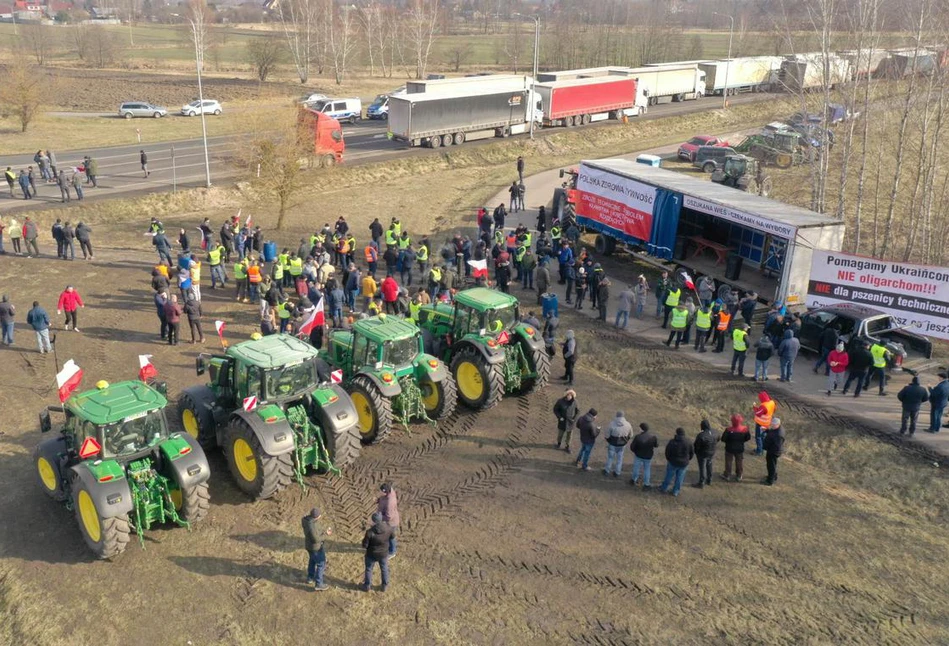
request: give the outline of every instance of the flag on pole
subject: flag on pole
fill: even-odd
[[[249,228],[251,226],[252,220],[252,216],[250,213],[245,220],[245,224],[244,226]]]
[[[76,389],[79,385],[82,379],[83,373],[82,369],[71,359],[64,363],[62,370],[56,375],[60,401],[65,402]]]
[[[157,370],[150,360],[153,355],[139,355],[140,368],[139,375],[139,379],[144,382],[151,378],[157,377],[158,373]]]
[[[468,260],[468,264],[473,268],[472,274],[474,278],[488,278],[487,262],[485,258],[480,260]]]
[[[307,319],[301,326],[299,330],[299,336],[309,336],[313,330],[324,325],[325,324],[324,301],[322,296]]]
[[[695,291],[695,286],[692,277],[686,272],[682,272],[682,276],[685,286],[689,289]]]
[[[219,336],[223,339],[223,334],[226,327],[226,323],[222,320],[216,320],[214,325],[217,332]]]
[[[195,228],[200,232],[201,236],[201,244],[200,246],[202,250],[207,250],[207,240],[206,235],[204,231],[200,226]]]

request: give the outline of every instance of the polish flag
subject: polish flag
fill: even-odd
[[[223,334],[227,324],[222,320],[215,320],[215,328],[219,336],[219,337],[223,339]]]
[[[246,218],[244,226],[249,228],[251,226],[252,222],[252,216],[250,213]]]
[[[685,286],[689,289],[695,291],[695,286],[692,277],[686,272],[682,272],[682,276]]]
[[[335,370],[331,372],[331,383],[336,384],[341,384],[343,377],[343,370]]]
[[[257,397],[252,395],[247,397],[243,399],[242,405],[244,412],[249,412],[255,410],[257,406]]]
[[[485,258],[480,260],[468,260],[468,263],[474,270],[472,274],[474,278],[488,277],[487,262]]]
[[[309,336],[313,330],[325,324],[324,301],[322,296],[316,305],[313,311],[307,319],[301,326],[298,333],[301,336]]]
[[[139,379],[144,382],[151,378],[157,377],[158,373],[157,370],[151,362],[150,359],[153,355],[139,355],[140,368],[139,375]]]
[[[204,232],[200,227],[196,227],[196,229],[200,232],[201,236],[201,243],[200,248],[203,250],[207,250],[207,239]]]
[[[83,376],[83,370],[71,359],[64,363],[62,370],[56,375],[60,401],[65,402],[76,389],[79,385]]]

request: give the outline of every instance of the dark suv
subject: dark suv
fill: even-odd
[[[730,147],[716,146],[701,146],[696,149],[694,160],[691,162],[694,167],[702,169],[705,173],[711,173],[718,169],[723,168],[725,160],[727,156],[736,154],[734,149]]]

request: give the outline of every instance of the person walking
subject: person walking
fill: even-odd
[[[855,386],[854,397],[859,397],[864,386],[864,383],[867,375],[867,371],[873,363],[873,357],[867,347],[866,343],[862,341],[857,341],[854,350],[849,353],[849,367],[848,377],[843,387],[842,394],[847,395],[851,382],[856,381]]]
[[[667,461],[666,474],[658,490],[663,493],[670,493],[670,486],[672,487],[671,494],[676,497],[678,496],[685,477],[688,465],[694,456],[694,450],[692,444],[687,441],[684,429],[680,427],[676,429],[674,438],[669,441],[665,448],[665,456]]]
[[[168,345],[178,345],[180,326],[180,318],[182,313],[182,309],[178,302],[178,295],[171,294],[165,306],[165,313],[168,330]]]
[[[562,397],[558,399],[553,408],[553,412],[557,420],[558,433],[556,447],[568,453],[570,452],[570,441],[573,429],[579,415],[579,411],[576,399],[576,392],[572,389],[567,389]]]
[[[77,197],[77,200],[82,201],[84,198],[81,175],[77,172],[73,172],[72,176],[70,181],[75,192]]]
[[[664,329],[668,328],[670,316],[680,303],[682,292],[681,288],[676,285],[669,283],[666,289],[666,295],[664,303],[664,312],[662,328]]]
[[[371,590],[373,571],[376,564],[380,566],[381,578],[381,591],[386,592],[389,582],[389,569],[388,564],[389,542],[392,530],[384,520],[381,513],[377,512],[371,516],[372,525],[366,531],[362,543],[366,551],[364,558],[365,567],[364,580],[361,590],[367,592]]]
[[[165,260],[169,266],[173,265],[171,255],[171,245],[166,236],[164,230],[160,230],[152,237],[152,243],[154,246],[159,257],[159,261]]]
[[[63,240],[62,231],[63,227],[61,219],[57,218],[51,229],[51,236],[56,243],[57,253],[57,258],[63,258]]]
[[[913,376],[911,383],[906,386],[898,392],[897,397],[901,404],[901,423],[900,434],[905,435],[908,429],[910,438],[915,434],[916,427],[921,405],[929,400],[929,394],[928,390],[920,385],[918,376]]]
[[[30,179],[25,170],[21,169],[17,180],[23,195],[23,199],[26,200],[32,199],[33,196],[31,192]]]
[[[885,389],[887,377],[886,372],[887,360],[891,354],[882,341],[878,340],[870,346],[870,353],[872,357],[872,365],[864,383],[864,389],[869,389],[873,377],[877,375],[879,382],[879,396],[883,396],[887,395]]]
[[[576,460],[576,467],[585,471],[589,471],[589,459],[595,444],[596,439],[600,432],[600,427],[596,425],[597,411],[592,407],[588,412],[580,417],[577,422],[577,427],[580,433],[581,447]]]
[[[64,170],[60,170],[56,178],[57,185],[61,192],[61,202],[65,203],[71,201],[69,189],[70,184]]]
[[[622,471],[623,462],[626,445],[630,440],[632,433],[632,427],[626,419],[623,411],[617,411],[615,418],[611,422],[606,432],[607,450],[607,458],[604,470],[604,475],[609,475],[612,470],[613,477],[619,477]]]
[[[541,260],[536,272],[537,302],[538,305],[542,304],[543,296],[549,290],[551,283],[551,276],[549,268],[549,263],[546,257]]]
[[[719,439],[718,434],[712,429],[709,420],[702,420],[700,424],[700,430],[693,444],[693,449],[697,462],[699,470],[699,477],[697,482],[693,486],[697,488],[702,488],[711,484],[714,457]]]
[[[221,243],[213,246],[209,247],[207,254],[207,260],[210,267],[211,285],[211,289],[216,289],[219,283],[222,288],[226,286],[227,280],[225,269],[224,261],[226,249]],[[258,278],[260,275],[260,271],[258,267]]]
[[[632,440],[631,447],[634,457],[630,485],[634,486],[641,482],[643,490],[651,490],[651,465],[655,450],[659,445],[658,438],[650,429],[646,422],[639,424],[640,431]]]
[[[733,354],[731,364],[731,374],[735,375],[737,366],[737,375],[744,378],[744,366],[747,348],[747,344],[748,332],[750,328],[748,325],[743,325],[739,328],[732,330]]]
[[[626,330],[628,326],[629,315],[634,303],[636,303],[636,294],[630,286],[626,285],[624,289],[618,294],[618,309],[616,315],[614,327]]]
[[[668,271],[662,271],[655,287],[655,292],[657,300],[656,314],[656,318],[660,318],[662,316],[667,296],[671,283],[669,277]]]
[[[156,313],[160,322],[160,337],[162,341],[167,340],[168,332],[168,325],[165,308],[169,300],[167,291],[168,283],[166,278],[165,286],[157,289],[153,299],[156,307]],[[158,277],[162,277],[159,273]]]
[[[780,360],[780,376],[779,381],[788,383],[792,383],[793,366],[800,349],[800,342],[791,329],[788,329],[784,331],[783,339],[778,347],[778,353]]]
[[[727,481],[731,478],[733,463],[736,482],[741,482],[743,478],[743,460],[745,449],[745,444],[752,438],[748,428],[744,424],[743,416],[739,414],[732,414],[731,419],[731,425],[724,430],[720,441],[725,444],[725,465],[722,479]]]
[[[21,242],[22,238],[22,227],[15,218],[11,216],[8,227],[9,235],[12,245],[14,254],[18,256],[22,254]]]
[[[767,334],[763,334],[762,336],[755,344],[756,351],[754,380],[757,382],[763,382],[769,380],[767,375],[769,362],[774,352],[774,346],[770,338]]]
[[[63,226],[61,231],[63,249],[62,250],[62,258],[67,260],[67,250],[68,252],[68,260],[72,261],[75,260],[75,248],[74,241],[76,237],[76,233],[75,229],[68,220]]]
[[[79,332],[77,312],[78,308],[84,308],[85,306],[81,297],[72,285],[68,285],[60,295],[57,306],[57,315],[65,313],[65,329],[69,330],[71,325],[74,332]]]
[[[150,173],[148,169],[148,157],[144,150],[140,150],[140,162],[143,173],[145,178],[149,177]]]
[[[828,361],[829,355],[837,346],[839,339],[839,333],[837,325],[833,325],[825,328],[821,335],[820,344],[820,356],[813,368],[814,374],[818,374],[820,367],[825,364],[825,376],[829,376],[831,372],[831,368]]]
[[[40,305],[38,301],[34,301],[32,309],[27,314],[26,320],[27,324],[31,326],[35,333],[40,354],[48,353],[52,351],[49,334],[50,321],[47,312]]]
[[[764,440],[764,448],[766,456],[767,476],[763,483],[769,486],[776,484],[778,477],[778,471],[777,466],[778,460],[784,451],[785,439],[785,435],[779,418],[776,417],[772,419],[769,429],[766,432]]]
[[[4,172],[4,176],[7,182],[10,193],[12,199],[15,195],[15,186],[17,183],[17,174],[13,171],[12,167],[8,166]]]
[[[849,364],[849,356],[845,349],[844,341],[838,341],[835,349],[830,352],[827,358],[828,373],[827,380],[827,395],[831,396],[833,390],[837,389],[838,385],[844,381],[844,374]]]
[[[520,183],[523,183],[524,179],[524,174],[525,164],[524,160],[522,156],[518,156],[516,163],[516,167]]]
[[[8,295],[3,295],[0,299],[0,328],[2,328],[2,344],[8,346],[12,346],[14,342],[15,316],[16,310],[14,305],[9,300]]]
[[[25,219],[23,227],[23,238],[25,242],[27,255],[29,258],[41,256],[40,255],[37,242],[38,236],[38,229],[35,222],[28,216]]]
[[[396,537],[400,523],[400,517],[397,496],[392,483],[383,483],[380,487],[381,494],[377,500],[377,512],[382,514],[383,519],[389,526],[391,531],[388,543],[388,558],[391,559],[396,556],[397,548],[397,539]]]
[[[711,332],[712,324],[712,317],[709,304],[701,302],[695,313],[695,333],[694,350],[700,353],[704,353],[707,351],[705,347]]]
[[[304,547],[308,554],[307,577],[306,581],[307,585],[314,585],[314,591],[324,591],[329,589],[324,582],[324,576],[327,564],[325,545],[326,538],[332,535],[332,528],[324,520],[321,512],[318,508],[314,508],[302,518],[302,528],[304,536]]]
[[[578,346],[575,338],[575,334],[573,330],[567,330],[565,341],[562,346],[562,351],[564,362],[565,374],[563,378],[568,386],[572,386],[574,379],[574,370],[578,355]]]
[[[511,213],[517,213],[519,209],[519,192],[518,183],[514,181],[511,186],[508,190],[510,197],[510,207],[509,209]]]
[[[755,430],[755,438],[756,446],[755,455],[762,455],[764,434],[769,427],[772,419],[776,410],[776,402],[772,400],[767,392],[761,391],[758,395],[759,404],[753,407],[754,420],[756,425]]]
[[[939,433],[942,425],[942,419],[945,409],[949,403],[949,379],[947,379],[947,372],[944,370],[936,374],[940,380],[938,384],[929,390],[929,400],[931,409],[930,416],[930,425],[927,430],[931,433]]]
[[[637,319],[642,319],[645,305],[649,289],[648,283],[644,275],[640,274],[637,279],[637,282],[634,291],[636,295],[636,313],[635,315]]]
[[[391,276],[387,276],[382,282],[380,289],[383,296],[384,305],[386,314],[398,314],[397,306],[399,287],[395,279]]]
[[[606,276],[602,276],[600,279],[596,288],[598,313],[600,321],[606,322],[608,313],[609,289],[612,283]]]
[[[197,342],[204,343],[205,341],[201,324],[202,310],[200,301],[193,293],[189,293],[184,308],[188,320],[191,336],[191,345]]]
[[[87,156],[85,159],[85,165],[87,177],[92,184],[94,188],[98,188],[97,177],[98,179],[98,161],[95,159]]]

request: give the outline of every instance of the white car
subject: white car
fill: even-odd
[[[206,100],[202,101],[196,100],[181,107],[181,115],[192,117],[202,113],[207,114],[220,115],[222,112],[222,106],[217,100]]]
[[[328,99],[329,98],[326,94],[314,93],[306,95],[300,98],[300,103],[308,106],[311,104]]]

